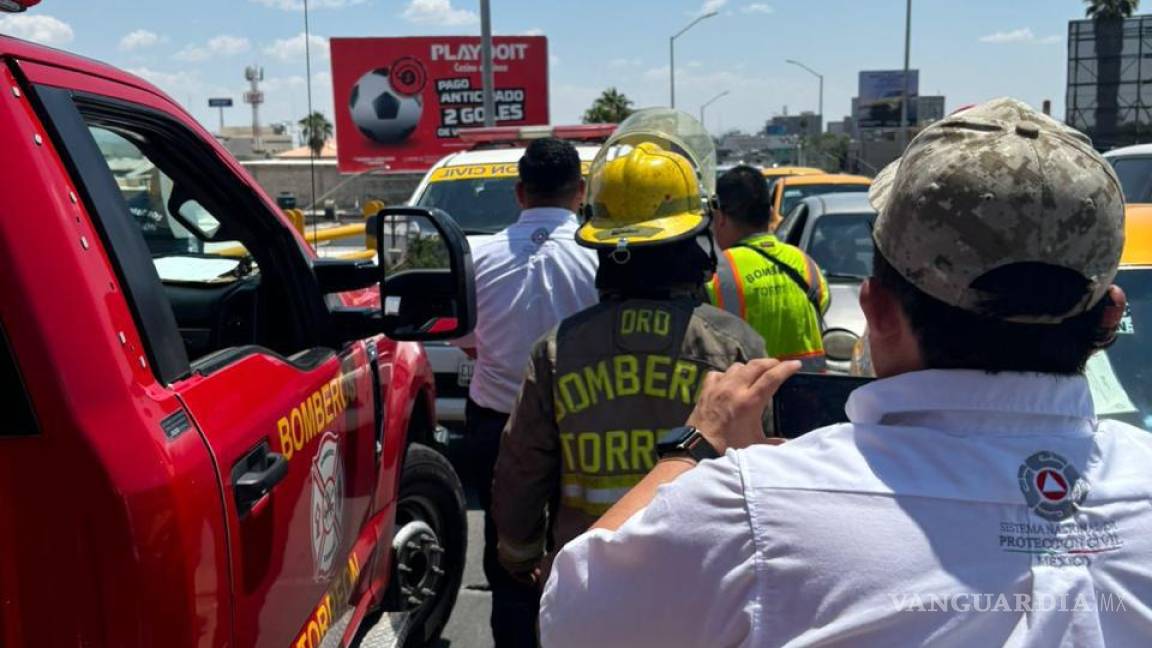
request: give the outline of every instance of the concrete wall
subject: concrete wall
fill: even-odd
[[[341,211],[359,211],[359,206],[370,200],[382,200],[388,205],[399,205],[407,201],[422,178],[424,173],[370,174],[357,177],[340,174],[334,161],[322,160],[316,164],[316,198],[336,189],[328,198],[336,201],[337,209]],[[283,192],[289,192],[296,196],[299,208],[305,208],[311,201],[312,190],[310,168],[307,163],[287,163],[276,160],[243,161],[245,167],[262,187],[274,198]]]

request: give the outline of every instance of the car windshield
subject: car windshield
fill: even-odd
[[[781,200],[780,214],[788,214],[796,204],[807,197],[832,193],[857,193],[869,191],[869,186],[862,184],[813,184],[811,185],[803,185],[785,186],[783,196]]]
[[[1126,202],[1133,203],[1152,203],[1152,157],[1121,157],[1111,160],[1121,183],[1125,197]]]
[[[816,220],[809,241],[807,252],[828,277],[866,278],[871,275],[873,251],[872,228],[875,217],[875,213],[859,213],[857,214],[832,214],[822,216]]]
[[[1125,292],[1129,301],[1129,310],[1123,321],[1115,344],[1103,353],[1098,353],[1089,361],[1087,374],[1093,395],[1097,416],[1125,421],[1146,429],[1152,428],[1152,327],[1152,268],[1130,268],[1120,270],[1115,281]]]
[[[431,182],[417,201],[417,206],[438,208],[450,215],[466,234],[488,234],[495,233],[515,222],[520,211],[515,193],[516,178],[476,178]]]

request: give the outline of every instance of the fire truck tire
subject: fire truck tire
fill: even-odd
[[[465,494],[460,480],[449,461],[440,453],[424,445],[412,443],[408,448],[400,479],[396,521],[394,577],[398,577],[403,599],[412,606],[408,632],[403,644],[404,648],[415,648],[436,644],[451,615],[463,578],[468,538]]]

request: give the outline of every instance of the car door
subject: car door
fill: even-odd
[[[373,387],[374,348],[361,341],[335,345],[323,329],[324,300],[297,239],[275,215],[266,198],[251,189],[230,162],[180,110],[152,93],[104,79],[23,63],[45,117],[87,202],[93,207],[141,329],[158,382],[180,399],[212,454],[219,480],[203,488],[218,488],[227,515],[233,603],[231,612],[236,645],[285,645],[293,642],[330,596],[347,598],[360,566],[346,563],[364,521],[376,482],[378,455],[377,391]],[[179,245],[151,246],[140,227],[172,216],[174,185],[200,209],[199,215],[241,234],[256,274],[234,279],[236,268],[206,282],[253,281],[256,299],[226,306],[219,326],[230,327],[226,336],[212,330],[211,339],[232,341],[201,358],[188,358],[187,331],[173,307],[169,265],[203,269],[205,260],[223,262],[209,254],[172,254]],[[185,290],[198,286],[183,276],[178,287]],[[333,619],[323,617],[318,636]]]

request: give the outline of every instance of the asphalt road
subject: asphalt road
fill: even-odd
[[[482,568],[483,532],[483,513],[476,507],[468,513],[469,536],[467,558],[462,586],[451,618],[446,628],[439,648],[491,648],[493,644],[488,624],[491,605],[491,596],[487,589],[487,584]]]

